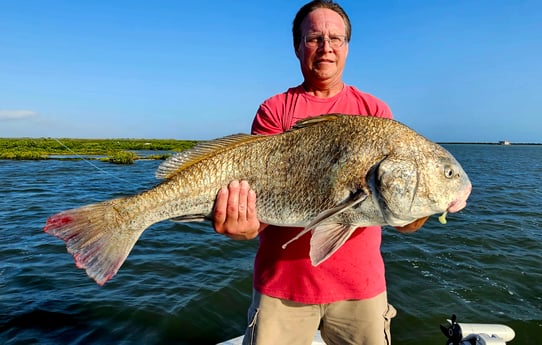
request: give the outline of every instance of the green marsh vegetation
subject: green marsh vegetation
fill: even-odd
[[[175,152],[179,152],[193,147],[198,141],[166,139],[79,139],[65,138],[61,139],[47,138],[0,138],[0,159],[23,160],[68,159],[97,159],[119,164],[131,164],[140,159],[165,159]],[[138,151],[152,152],[142,156]],[[151,153],[157,151],[156,155]]]

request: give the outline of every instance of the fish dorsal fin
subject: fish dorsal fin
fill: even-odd
[[[306,118],[298,121],[294,125],[291,130],[295,130],[326,122],[334,121],[338,119],[343,116],[347,116],[348,115],[339,114],[335,113],[333,114],[325,114],[313,117]]]
[[[261,135],[239,134],[235,134],[226,137],[198,143],[195,147],[175,154],[162,163],[157,169],[155,173],[156,178],[161,179],[168,179],[190,166],[210,157],[214,156],[220,153],[248,143],[260,140],[266,136]]]

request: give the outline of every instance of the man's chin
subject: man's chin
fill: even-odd
[[[333,78],[336,74],[336,68],[333,68],[330,67],[326,68],[319,68],[314,70],[314,74],[317,80],[325,80]]]

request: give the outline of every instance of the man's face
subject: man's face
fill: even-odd
[[[300,62],[302,72],[306,82],[310,84],[316,83],[341,81],[346,59],[348,52],[348,41],[339,47],[333,47],[329,39],[330,37],[346,36],[346,28],[342,17],[337,13],[329,9],[319,8],[308,14],[301,24],[302,39],[298,47],[296,47],[296,55]],[[320,36],[326,39],[322,42],[312,47],[306,47],[304,36]]]

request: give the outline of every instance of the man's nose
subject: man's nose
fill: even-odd
[[[331,46],[331,39],[323,36],[322,41],[319,45],[319,48],[324,50],[325,51],[331,51],[333,50]]]

